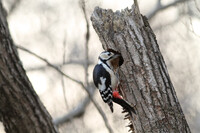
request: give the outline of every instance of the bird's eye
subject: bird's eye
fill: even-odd
[[[110,54],[112,53],[108,53],[108,56],[112,55]]]

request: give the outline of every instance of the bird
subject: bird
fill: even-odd
[[[112,49],[108,49],[108,50],[101,52],[98,58],[98,62],[95,66],[93,72],[93,80],[95,85],[99,91],[103,101],[109,105],[111,112],[114,112],[113,107],[113,102],[118,104],[131,114],[131,112],[136,113],[134,109],[128,102],[124,100],[117,90],[119,84],[119,80],[117,74],[117,72],[120,66],[123,64],[124,60],[121,54],[118,52]]]

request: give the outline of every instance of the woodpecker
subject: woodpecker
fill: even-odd
[[[109,50],[102,52],[99,56],[98,60],[98,64],[94,67],[93,74],[93,80],[95,85],[99,90],[101,96],[104,102],[108,104],[110,108],[111,112],[113,112],[113,102],[114,102],[120,105],[131,114],[131,110],[134,114],[135,112],[135,111],[132,106],[121,97],[118,92],[117,89],[119,82],[117,75],[116,76],[118,68],[122,65],[124,61],[121,55],[121,54],[116,51],[109,49]]]

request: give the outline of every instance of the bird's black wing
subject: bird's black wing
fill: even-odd
[[[102,64],[97,64],[94,69],[93,72],[93,80],[96,87],[98,88],[98,84],[102,84],[100,78],[101,77],[106,78],[105,84],[107,88],[108,87],[111,85],[111,78],[109,73],[103,68]]]
[[[111,78],[109,72],[105,71],[107,70],[103,68],[102,64],[97,64],[94,69],[93,72],[93,80],[96,87],[100,90],[99,91],[104,102],[110,104],[111,106],[112,98],[113,98],[111,84]],[[105,82],[104,84],[106,85],[104,86],[101,80],[104,80]],[[100,86],[105,88],[98,88],[99,87]]]

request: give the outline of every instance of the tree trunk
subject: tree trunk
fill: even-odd
[[[52,118],[51,117],[42,104],[39,98],[35,92],[29,80],[26,75],[25,71],[23,68],[17,53],[16,48],[12,40],[9,32],[8,25],[6,19],[6,13],[2,6],[1,0],[0,2],[0,119],[3,123],[6,132],[9,133],[55,133],[57,132],[52,122]]]
[[[113,12],[112,10],[106,10],[96,7],[91,17],[91,19],[93,26],[97,33],[99,37],[104,49],[110,48],[119,51],[122,55],[124,59],[124,63],[119,71],[119,77],[121,84],[121,92],[124,98],[135,106],[137,114],[129,117],[131,122],[129,126],[133,132],[151,132],[155,133],[159,132],[178,133],[178,132],[183,133],[191,132],[188,125],[178,100],[173,86],[168,73],[165,63],[158,46],[155,35],[152,30],[148,22],[147,18],[141,15],[139,11],[138,6],[133,5],[131,9],[125,9],[120,12],[120,11]]]

